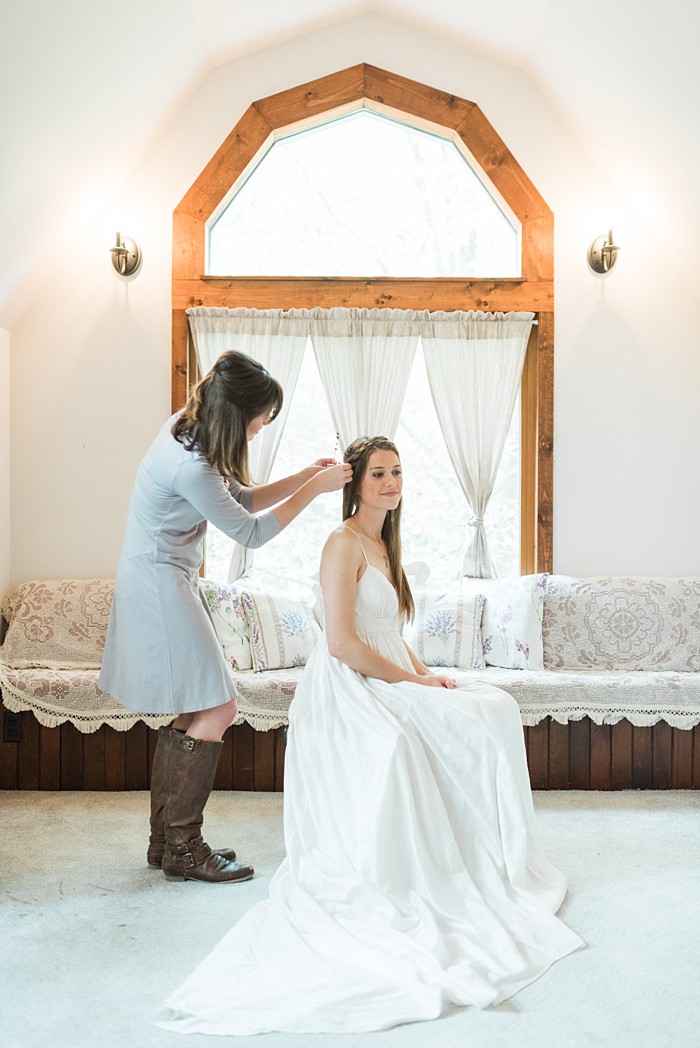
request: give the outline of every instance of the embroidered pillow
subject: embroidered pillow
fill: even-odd
[[[260,671],[304,665],[321,634],[321,628],[315,620],[312,603],[262,592],[243,591],[241,597],[250,636],[253,670]]]
[[[230,584],[220,584],[210,580],[200,579],[200,587],[209,609],[227,662],[234,671],[251,670],[253,665],[250,637],[241,598],[240,583]]]
[[[482,625],[484,661],[488,665],[512,669],[540,670],[544,669],[542,629],[544,595],[548,577],[546,573],[497,579],[463,579],[462,590],[467,595],[481,593],[485,599]]]
[[[579,578],[552,574],[548,582],[544,606],[544,634],[547,668],[582,670],[697,672],[700,668],[700,578],[661,578],[628,576]]]
[[[404,626],[404,640],[426,666],[468,669],[483,669],[483,651],[481,625],[484,600],[481,594],[467,595],[425,590],[414,593],[416,611],[414,620]]]
[[[1,651],[3,661],[12,668],[97,669],[101,664],[114,585],[113,579],[61,579],[30,581],[20,585],[11,597],[3,603],[3,612],[9,616],[9,625]]]

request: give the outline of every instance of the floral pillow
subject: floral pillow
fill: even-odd
[[[481,625],[484,600],[481,594],[468,595],[443,593],[436,591],[416,591],[414,595],[416,610],[414,619],[404,627],[404,640],[426,666],[483,669],[483,651]]]
[[[466,595],[483,594],[485,601],[482,624],[484,658],[486,665],[515,669],[540,670],[544,668],[542,629],[544,596],[548,574],[538,574],[497,579],[463,579],[462,590]]]
[[[232,669],[236,671],[252,669],[253,665],[250,637],[244,611],[239,584],[220,584],[203,578],[200,582],[200,588],[213,619],[216,630],[224,652],[224,657]]]
[[[304,665],[321,634],[321,629],[315,618],[312,603],[262,592],[242,591],[241,598],[250,636],[253,670],[260,671]]]

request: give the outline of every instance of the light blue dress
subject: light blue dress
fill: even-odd
[[[128,512],[124,542],[116,574],[115,589],[98,686],[128,708],[147,713],[177,714],[215,707],[236,697],[236,688],[224,657],[206,601],[200,592],[198,580],[207,521],[244,546],[258,548],[281,531],[277,517],[271,510],[257,515],[251,512],[252,492],[231,478],[227,483],[198,451],[189,452],[171,433],[176,414],[165,423],[139,467]]]

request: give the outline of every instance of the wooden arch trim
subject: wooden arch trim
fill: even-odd
[[[441,310],[535,311],[538,322],[530,339],[523,378],[523,460],[521,566],[523,572],[552,570],[553,390],[553,217],[550,209],[478,106],[472,102],[366,64],[361,64],[253,102],[177,206],[173,215],[172,312],[172,404],[175,411],[185,403],[188,381],[188,335],[186,309],[195,305],[255,308],[380,307]],[[380,278],[208,277],[204,272],[206,224],[225,199],[236,180],[270,147],[279,132],[320,123],[325,116],[364,108],[399,117],[417,126],[446,130],[469,153],[522,224],[522,276],[504,279],[422,278]]]

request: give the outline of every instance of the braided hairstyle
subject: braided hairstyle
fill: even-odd
[[[268,412],[270,422],[280,413],[283,401],[283,389],[260,363],[240,351],[230,350],[221,354],[211,370],[192,389],[185,406],[172,427],[173,436],[189,451],[197,450],[225,477],[233,477],[240,483],[247,486],[251,483],[249,473],[247,428],[252,420]]]
[[[344,461],[352,466],[353,474],[351,480],[343,489],[342,521],[353,517],[359,506],[359,491],[369,463],[370,456],[376,451],[390,451],[398,455],[398,451],[394,443],[387,438],[382,436],[357,438],[348,445],[344,453]],[[415,610],[413,597],[402,564],[401,535],[400,530],[402,499],[396,509],[388,511],[382,528],[381,535],[387,549],[388,559],[398,598],[399,609],[407,620],[413,619]]]

